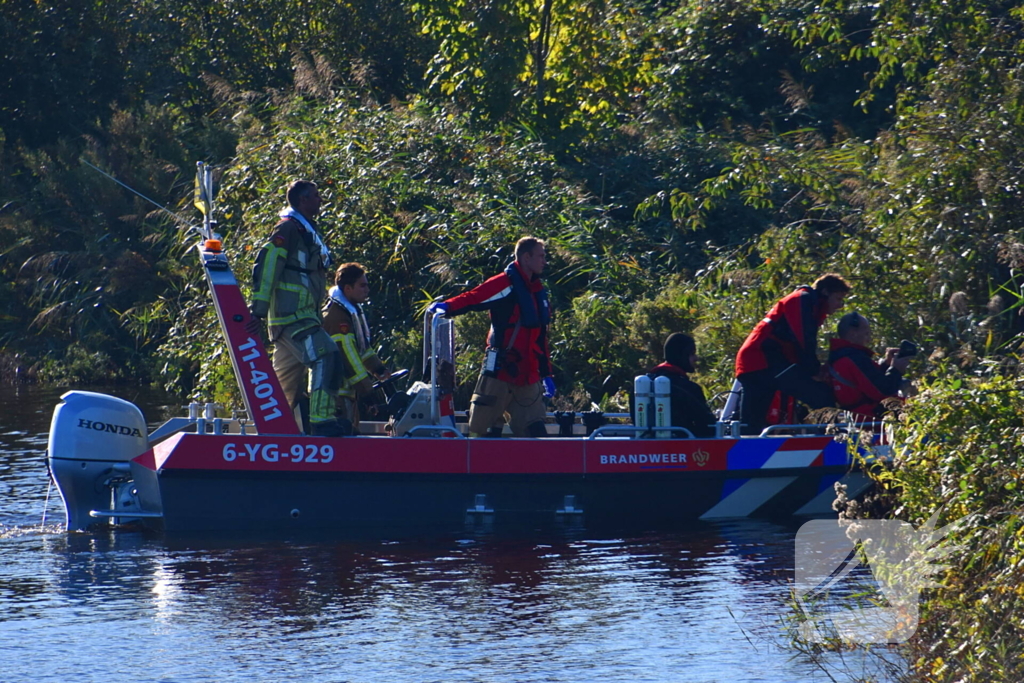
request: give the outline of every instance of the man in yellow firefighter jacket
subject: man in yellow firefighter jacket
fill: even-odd
[[[341,353],[341,375],[338,410],[343,426],[346,420],[350,422],[353,433],[359,434],[359,399],[371,392],[374,378],[381,380],[387,379],[391,374],[373,351],[369,328],[361,306],[369,297],[369,286],[365,268],[361,264],[352,262],[342,265],[336,273],[335,286],[331,288],[324,314],[324,328],[336,343]]]
[[[250,310],[256,320],[267,319],[270,337],[274,344],[273,366],[289,403],[294,411],[308,368],[309,420],[312,435],[339,436],[345,433],[335,416],[340,356],[337,346],[321,326],[321,306],[326,292],[327,274],[332,259],[314,223],[322,205],[316,184],[301,179],[292,183],[287,190],[288,207],[280,213],[281,219],[257,257],[253,273],[253,294]]]

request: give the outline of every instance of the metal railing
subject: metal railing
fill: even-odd
[[[687,438],[691,439],[695,438],[692,432],[687,428],[671,426],[660,426],[655,428],[649,427],[640,427],[629,425],[606,425],[594,430],[587,438],[590,439],[595,439],[600,436],[607,437],[617,434],[638,435],[649,433],[653,435],[662,432],[668,432],[672,433],[683,434],[683,438]],[[679,437],[669,437],[653,436],[650,438],[681,438]]]

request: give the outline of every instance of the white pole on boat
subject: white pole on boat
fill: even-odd
[[[737,410],[742,389],[742,386],[737,378],[734,382],[728,398],[719,416],[719,421],[723,421],[727,419],[732,419]]]
[[[423,322],[423,334],[424,342],[423,346],[422,367],[423,376],[426,377],[428,373],[432,371],[430,360],[430,348],[429,346],[431,337],[432,315],[429,309],[424,313]]]
[[[214,239],[212,228],[212,218],[214,210],[212,169],[209,164],[202,161],[197,161],[197,175],[194,202],[203,214],[203,226],[200,232],[204,240]]]
[[[437,350],[439,320],[443,314],[441,311],[435,311],[431,319],[430,342],[431,395],[430,393],[431,419],[431,423],[435,425],[440,424],[439,394],[438,387],[438,365],[437,361],[438,349]]]

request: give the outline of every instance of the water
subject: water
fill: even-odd
[[[602,681],[780,682],[881,679],[875,657],[829,655],[816,661],[790,647],[785,627],[796,525],[750,522],[692,525],[674,532],[643,533],[588,529],[502,536],[466,531],[427,538],[171,538],[131,532],[68,534],[60,529],[64,514],[55,490],[46,504],[45,432],[60,391],[0,386],[0,683],[31,681],[245,682]],[[154,423],[165,418],[167,398],[142,392],[110,391],[139,404]]]

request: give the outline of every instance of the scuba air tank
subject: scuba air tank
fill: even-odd
[[[667,427],[672,426],[671,409],[671,381],[668,377],[660,376],[654,379],[654,427]],[[671,431],[657,431],[655,435],[658,438],[671,438]]]
[[[653,384],[651,379],[647,374],[635,376],[634,383],[634,426],[642,428],[648,428],[653,426],[651,417],[653,393]]]

